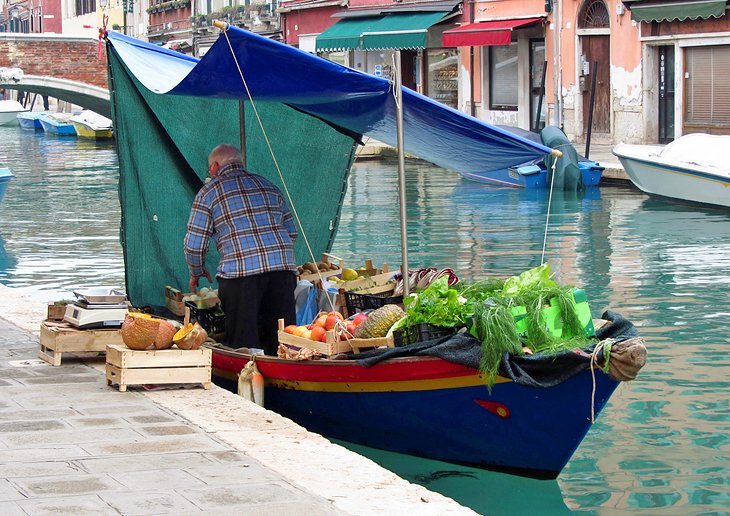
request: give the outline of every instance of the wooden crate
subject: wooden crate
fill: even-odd
[[[335,263],[330,260],[337,261],[338,268],[325,271],[321,271],[318,273],[304,273],[299,276],[299,280],[306,280],[315,283],[321,280],[337,275],[341,275],[344,269],[344,260],[328,253],[323,253],[321,261],[327,263]]]
[[[330,330],[326,332],[326,342],[315,341],[284,332],[284,319],[279,319],[278,324],[279,328],[278,335],[278,339],[279,343],[300,348],[307,348],[316,350],[326,356],[330,356],[351,351],[357,354],[363,349],[379,347],[383,346],[390,347],[394,347],[394,342],[392,337],[388,337],[369,339],[360,339],[352,338],[348,340],[339,340],[334,330]]]
[[[387,347],[391,348],[394,347],[394,340],[392,336],[387,336],[380,338],[358,339],[351,338],[349,342],[355,354],[359,354],[363,350],[383,347]]]
[[[121,344],[111,344],[106,347],[106,379],[108,385],[117,384],[120,392],[126,391],[128,385],[154,384],[201,383],[204,389],[209,389],[211,385],[212,350],[205,348],[194,350],[168,349],[164,350],[146,350],[142,351],[132,350]]]
[[[63,321],[66,310],[66,305],[57,305],[53,302],[49,302],[47,306],[47,321],[53,321],[58,322]]]
[[[60,366],[63,352],[105,352],[108,344],[122,344],[120,329],[80,330],[67,323],[60,323],[45,321],[41,324],[40,333],[40,345],[39,358],[54,366]]]
[[[185,317],[185,303],[183,300],[184,297],[193,295],[193,293],[184,293],[170,286],[165,286],[165,303],[167,308],[175,315],[181,317]],[[219,297],[209,297],[204,299],[211,308],[220,303]]]
[[[283,330],[285,326],[283,319],[278,319],[278,342],[284,344],[301,348],[306,348],[313,349],[327,356],[335,355],[340,353],[352,351],[352,348],[347,341],[340,341],[336,336],[334,331],[327,331],[326,342],[315,341],[284,332]]]

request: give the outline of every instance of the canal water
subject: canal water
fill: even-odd
[[[582,195],[555,193],[547,219],[548,196],[543,192],[493,189],[431,166],[409,162],[407,173],[410,267],[451,267],[464,279],[509,276],[540,264],[547,221],[545,256],[559,282],[584,287],[595,317],[610,308],[632,319],[646,339],[650,359],[637,380],[620,386],[562,474],[555,481],[537,481],[348,445],[404,478],[451,497],[481,513],[491,515],[588,513],[593,514],[728,514],[730,466],[729,356],[730,342],[730,213],[686,207],[650,199],[628,186],[604,186]],[[114,146],[36,134],[0,126],[0,167],[8,167],[16,174],[0,207],[0,281],[42,301],[67,297],[73,289],[98,285],[124,286],[122,254],[118,239],[120,213],[116,188],[118,172]],[[367,259],[399,267],[400,251],[395,162],[358,162],[351,175],[349,189],[333,254],[358,267]],[[576,393],[576,399],[589,400],[590,393]]]

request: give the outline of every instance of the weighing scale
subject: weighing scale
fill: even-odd
[[[82,329],[116,328],[120,327],[128,311],[128,304],[125,293],[119,290],[107,288],[95,288],[82,291],[74,291],[73,293],[78,299],[72,304],[67,305],[64,320],[75,327]]]

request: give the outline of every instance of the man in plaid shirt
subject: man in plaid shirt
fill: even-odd
[[[278,347],[277,320],[282,317],[287,325],[296,323],[294,290],[296,286],[296,265],[294,257],[294,242],[298,234],[292,215],[280,190],[268,180],[245,170],[240,151],[232,145],[222,144],[213,149],[208,158],[210,179],[196,195],[192,207],[184,243],[185,258],[190,272],[189,284],[192,292],[197,292],[199,278],[205,277],[212,283],[210,275],[205,268],[205,257],[212,237],[220,256],[216,277],[219,297],[225,314],[227,345],[231,347],[263,348],[267,355],[276,355]]]

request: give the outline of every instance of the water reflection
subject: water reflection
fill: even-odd
[[[728,331],[730,324],[730,213],[676,205],[650,199],[632,188],[606,186],[579,194],[555,194],[552,199],[545,252],[558,281],[585,287],[594,316],[610,307],[633,320],[647,340],[650,360],[636,381],[621,385],[556,482],[542,482],[365,450],[360,450],[407,478],[441,492],[485,514],[565,513],[568,509],[610,514],[625,512],[686,514],[717,513],[730,506],[727,490],[730,421]],[[0,126],[0,166],[7,166],[16,174],[0,207],[0,280],[47,300],[81,286],[124,285],[123,256],[118,242],[119,218],[116,157],[112,144],[54,138]],[[452,267],[465,279],[516,274],[540,263],[546,225],[547,192],[493,188],[463,180],[456,174],[419,163],[407,162],[410,266]],[[358,162],[352,174],[333,253],[358,267],[366,258],[398,268],[400,261],[399,220],[396,163]],[[591,392],[575,392],[576,402],[589,404]]]
[[[519,515],[532,516],[536,514],[552,515],[573,514],[566,505],[558,482],[529,479],[431,460],[414,457],[370,448],[340,441],[333,441],[351,450],[366,456],[375,462],[403,478],[454,499],[481,514],[493,516],[514,516]]]

